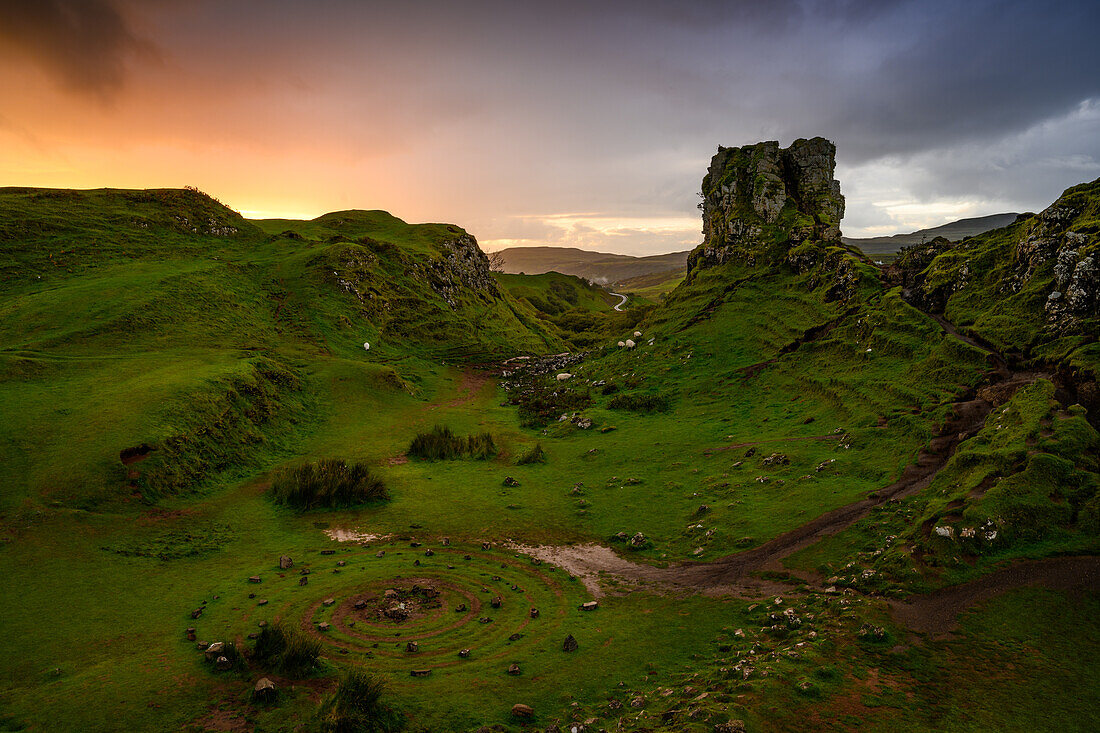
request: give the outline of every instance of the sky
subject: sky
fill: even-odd
[[[509,246],[555,245],[637,255],[690,249],[701,241],[697,191],[715,148],[822,135],[837,143],[837,174],[848,203],[842,229],[848,237],[906,232],[974,215],[1041,210],[1069,186],[1100,176],[1100,1],[800,0],[509,2],[295,0],[0,0],[0,185],[82,188],[198,187],[249,217],[310,218],[334,209],[384,209],[410,222],[441,221],[463,225],[488,251]]]

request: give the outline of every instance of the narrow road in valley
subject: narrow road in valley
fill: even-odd
[[[628,300],[628,296],[623,294],[616,293],[608,291],[611,295],[621,298],[620,303],[614,306],[614,311],[622,311],[622,306],[624,306]]]

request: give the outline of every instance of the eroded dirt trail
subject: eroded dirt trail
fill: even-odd
[[[1100,590],[1100,557],[1087,556],[1083,557],[1063,557],[1021,562],[993,572],[964,584],[939,589],[925,596],[914,596],[905,602],[895,601],[889,602],[891,613],[898,622],[916,632],[937,635],[947,634],[957,627],[959,613],[967,607],[990,598],[1000,593],[1020,587],[1039,586],[1055,590],[1085,589],[1095,591]]]
[[[578,577],[596,597],[603,593],[600,580],[609,576],[624,583],[717,595],[758,595],[790,590],[790,586],[760,578],[760,571],[783,571],[782,561],[792,554],[852,525],[882,503],[910,496],[926,488],[955,453],[959,445],[979,432],[994,408],[1008,400],[1016,390],[1041,378],[1050,378],[1049,373],[1018,371],[988,344],[959,332],[953,325],[937,314],[925,313],[951,335],[986,353],[992,370],[984,386],[956,402],[941,430],[894,482],[865,499],[832,510],[753,549],[710,562],[681,562],[663,568],[642,564],[620,557],[610,548],[595,544],[558,547],[512,545],[516,549],[557,565]],[[941,633],[952,628],[961,609],[1011,588],[1036,584],[1054,588],[1081,586],[1100,589],[1100,557],[1068,557],[1021,563],[993,572],[974,581],[890,606],[896,618],[914,631]],[[810,578],[811,584],[820,585],[820,578]],[[808,439],[825,439],[833,436],[816,436]]]

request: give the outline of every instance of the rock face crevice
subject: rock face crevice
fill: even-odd
[[[703,243],[688,258],[689,277],[699,269],[720,265],[733,258],[742,259],[752,266],[762,257],[767,261],[783,261],[791,250],[805,244],[825,242],[839,245],[840,223],[845,209],[839,182],[835,178],[835,144],[823,138],[798,139],[787,148],[781,148],[775,140],[737,148],[719,148],[702,183]]]

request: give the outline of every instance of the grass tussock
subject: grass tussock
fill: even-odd
[[[547,455],[539,442],[534,446],[522,455],[516,461],[518,465],[523,465],[545,463],[547,459]]]
[[[425,460],[447,460],[468,457],[480,460],[487,460],[496,456],[499,450],[491,434],[487,432],[465,436],[456,435],[448,426],[436,425],[428,432],[418,433],[411,442],[407,452],[409,456]]]
[[[323,508],[341,508],[389,499],[389,494],[382,480],[371,472],[364,463],[351,463],[338,459],[323,459],[315,463],[309,463],[285,470],[276,475],[272,482],[271,493],[277,503],[303,510]]]
[[[321,651],[321,643],[295,628],[275,621],[262,629],[251,652],[252,658],[263,667],[292,678],[306,677],[316,669]]]
[[[317,716],[320,729],[326,733],[387,733],[400,730],[403,726],[401,716],[384,701],[389,692],[383,679],[358,670],[348,670],[341,678],[333,692],[324,698],[319,705]]]
[[[671,407],[671,402],[667,396],[656,394],[620,394],[613,397],[608,403],[608,409],[647,413],[660,412],[667,412]]]

